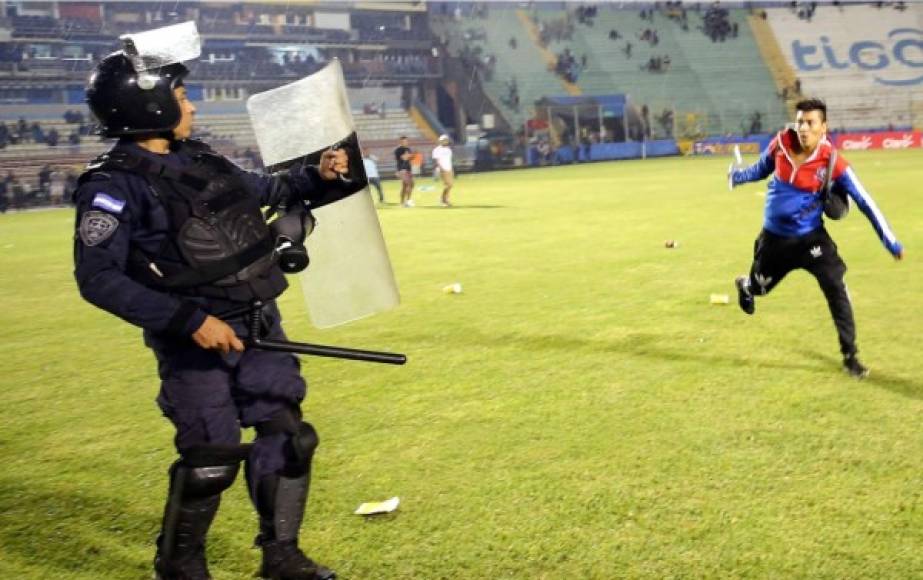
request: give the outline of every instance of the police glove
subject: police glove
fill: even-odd
[[[323,152],[320,159],[318,167],[318,172],[323,180],[333,180],[344,174],[348,173],[348,155],[344,149],[330,149]]]

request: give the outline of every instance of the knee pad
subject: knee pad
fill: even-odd
[[[318,434],[311,424],[304,422],[300,411],[297,407],[291,407],[277,413],[268,420],[256,425],[258,437],[266,437],[281,434],[286,436],[290,445],[291,456],[287,458],[287,470],[303,473],[309,469],[315,450],[319,443]]]
[[[318,434],[311,424],[302,421],[298,433],[293,435],[291,441],[293,450],[299,463],[305,466],[309,466],[319,442]]]
[[[181,489],[181,497],[186,498],[209,497],[218,495],[231,486],[236,478],[239,468],[239,464],[207,467],[187,467],[180,462],[174,464],[172,483]]]
[[[249,445],[223,446],[201,445],[183,451],[179,460],[171,467],[171,486],[178,491],[183,498],[208,497],[218,495],[232,485],[238,473],[241,461],[249,450]]]

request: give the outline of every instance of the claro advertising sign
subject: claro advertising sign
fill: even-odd
[[[837,148],[844,151],[878,149],[897,149],[918,148],[923,146],[923,139],[920,131],[887,131],[885,132],[861,132],[839,133],[834,136],[833,142]]]

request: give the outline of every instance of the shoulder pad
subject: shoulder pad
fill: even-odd
[[[106,181],[111,180],[112,176],[110,173],[103,171],[94,171],[88,173],[86,181]]]
[[[95,160],[89,164],[84,172],[78,177],[77,182],[78,187],[90,181],[107,181],[111,179],[111,174],[103,170],[104,162],[98,164],[94,164]]]
[[[193,155],[200,153],[215,153],[211,146],[200,140],[196,139],[188,139],[178,142],[180,146],[179,149],[188,154]]]
[[[78,177],[78,186],[86,182],[102,179],[111,179],[110,171],[117,170],[131,171],[135,169],[138,164],[138,160],[134,156],[122,151],[110,151],[95,158],[88,163],[84,172]]]

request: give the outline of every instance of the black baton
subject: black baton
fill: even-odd
[[[303,343],[280,340],[269,340],[261,338],[262,327],[260,314],[262,306],[260,302],[255,302],[250,309],[250,335],[246,342],[249,346],[263,350],[287,352],[306,355],[327,357],[397,365],[404,365],[407,361],[407,357],[403,354],[363,350],[332,346]]]

